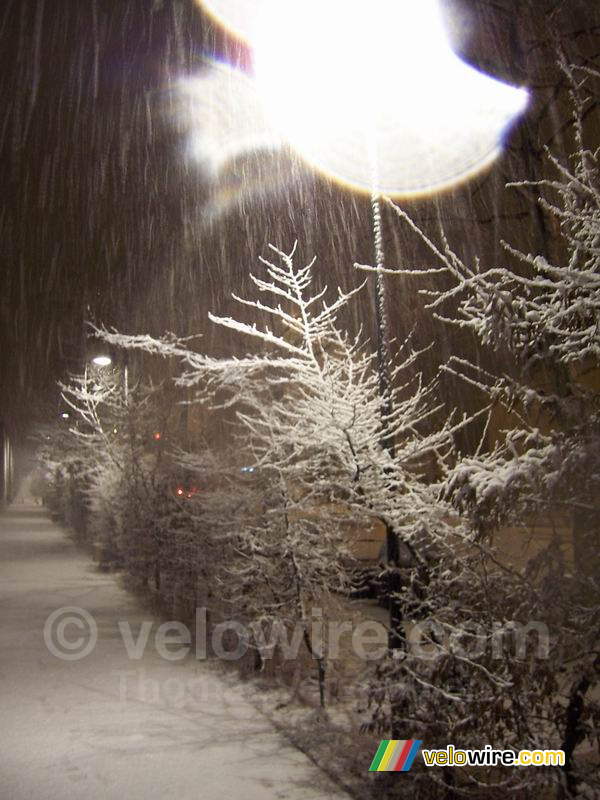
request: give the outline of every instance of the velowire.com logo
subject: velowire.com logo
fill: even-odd
[[[375,771],[379,772],[390,771],[409,771],[422,743],[422,740],[416,740],[383,740],[380,745],[371,766],[369,771]]]

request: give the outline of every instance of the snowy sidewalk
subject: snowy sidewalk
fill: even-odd
[[[129,660],[117,622],[129,622],[135,644],[143,621],[153,619],[118,585],[116,577],[99,573],[86,554],[76,548],[61,529],[51,523],[39,506],[14,506],[0,516],[0,667],[2,723],[0,733],[0,797],[4,800],[137,799],[217,800],[241,797],[245,800],[345,798],[305,756],[291,747],[269,723],[233,689],[219,680],[208,666],[190,656],[182,661],[165,661],[156,650],[153,638],[159,623],[155,621],[141,660]],[[94,650],[82,660],[63,660],[50,652],[44,641],[44,626],[51,612],[66,606],[80,607],[93,616],[99,633]],[[86,634],[72,623],[64,629],[64,638],[71,642]],[[184,686],[193,686],[193,700],[180,701]]]

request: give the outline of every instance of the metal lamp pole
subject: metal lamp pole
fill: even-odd
[[[392,384],[389,348],[387,336],[387,318],[384,275],[382,271],[385,263],[381,208],[381,196],[375,188],[371,196],[371,202],[374,242],[374,251],[376,271],[374,290],[374,298],[376,329],[376,344],[381,402],[381,443],[392,459],[395,457],[395,442],[389,431],[389,420],[393,411]],[[398,536],[390,524],[386,522],[386,554],[387,566],[386,585],[389,614],[389,624],[388,643],[391,650],[403,649],[405,642],[402,607],[399,597],[402,585],[398,570],[399,552]]]

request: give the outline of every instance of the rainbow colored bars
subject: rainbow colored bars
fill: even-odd
[[[390,771],[409,771],[412,765],[414,759],[422,743],[422,740],[383,740],[380,745],[371,766],[369,771],[375,771],[379,772]]]

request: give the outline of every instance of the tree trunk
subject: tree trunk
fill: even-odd
[[[581,736],[580,722],[585,705],[584,698],[590,684],[589,678],[585,676],[573,687],[566,712],[565,738],[561,747],[565,754],[565,764],[562,768],[565,774],[568,793],[573,797],[577,795],[577,778],[573,771],[573,754],[582,737]]]

